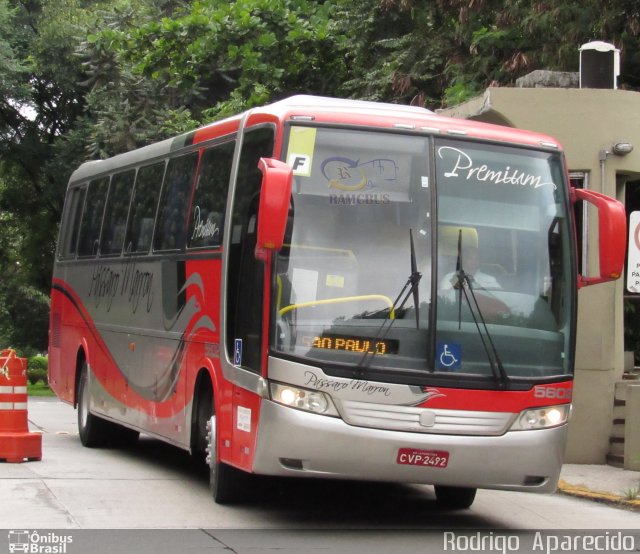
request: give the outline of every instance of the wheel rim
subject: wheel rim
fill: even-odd
[[[88,411],[87,384],[86,373],[81,382],[79,408],[80,424],[83,429],[86,427],[88,416]]]
[[[210,449],[210,484],[212,489],[215,493],[215,488],[217,480],[217,442],[216,417],[214,414],[211,418],[210,443],[209,447]]]
[[[208,424],[213,415],[212,411],[211,401],[204,397],[201,397],[198,403],[197,410],[197,424],[196,428],[197,436],[196,448],[206,452],[209,438]],[[215,428],[212,432],[212,436],[215,436]]]

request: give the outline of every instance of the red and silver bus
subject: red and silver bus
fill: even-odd
[[[561,146],[550,137],[509,128],[446,118],[416,107],[302,96],[296,96],[112,158],[83,164],[70,177],[60,231],[52,287],[49,357],[50,384],[61,399],[77,407],[80,439],[86,447],[136,439],[141,431],[208,459],[214,500],[228,503],[242,494],[247,474],[331,478],[433,484],[440,504],[468,508],[478,488],[542,492],[554,491],[560,471],[571,406],[578,287],[618,278],[624,261],[625,208],[610,197],[569,187]],[[580,199],[598,210],[600,250],[598,276],[578,276],[573,206]]]

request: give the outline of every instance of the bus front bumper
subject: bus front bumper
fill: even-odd
[[[260,422],[253,471],[258,474],[300,477],[316,477],[425,484],[535,492],[552,492],[556,490],[566,441],[567,425],[549,429],[529,431],[511,431],[499,436],[477,436],[436,434],[390,431],[348,425],[342,419],[309,413],[264,400],[261,407]],[[399,463],[401,451],[436,451],[449,453],[446,468],[411,464]]]

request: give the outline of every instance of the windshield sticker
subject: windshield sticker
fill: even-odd
[[[444,178],[461,178],[481,182],[497,184],[504,184],[536,188],[551,186],[555,191],[556,185],[552,182],[546,181],[544,176],[528,173],[512,167],[508,165],[501,168],[492,168],[483,163],[476,163],[470,155],[462,150],[448,146],[443,146],[438,149],[438,157],[447,163],[443,174]]]
[[[461,368],[462,350],[460,343],[438,343],[436,352],[437,364],[438,369],[451,370],[456,370]]]
[[[338,275],[327,274],[326,279],[326,286],[329,287],[344,288],[345,280],[344,276]]]
[[[291,279],[292,296],[295,295],[295,300],[297,304],[312,302],[316,301],[318,298],[318,292],[319,272],[314,270],[296,267],[294,267],[292,272]]]
[[[288,158],[288,163],[292,168],[294,175],[310,176],[312,157],[307,155],[296,153],[291,153]]]
[[[348,158],[335,156],[325,159],[321,165],[321,172],[329,187],[341,191],[357,191],[374,188],[378,182],[393,183],[397,182],[398,178],[399,167],[393,159],[380,158],[362,162]]]
[[[287,157],[287,162],[292,168],[294,175],[298,176],[311,177],[311,172],[316,140],[316,129],[308,127],[292,127],[289,141]]]

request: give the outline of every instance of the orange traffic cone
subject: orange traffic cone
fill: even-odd
[[[13,463],[19,463],[25,460],[41,460],[42,456],[41,442],[43,437],[39,434],[29,432],[27,414],[27,394],[26,359],[17,357],[14,350],[1,350],[0,355],[0,459]]]

